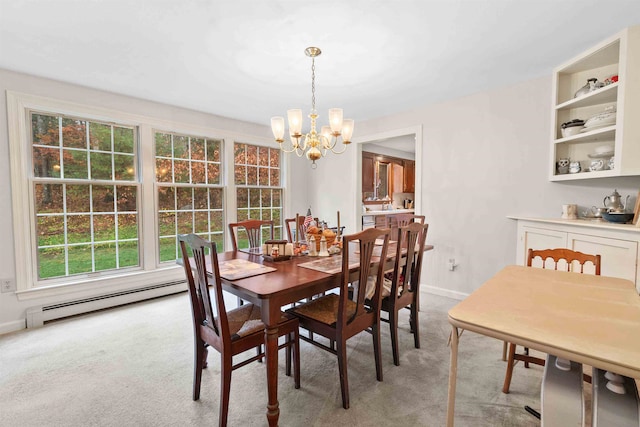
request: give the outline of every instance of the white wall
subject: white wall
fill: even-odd
[[[15,258],[13,252],[13,238],[8,133],[5,95],[7,90],[109,109],[193,126],[220,130],[223,135],[233,135],[244,142],[251,142],[253,137],[259,140],[272,137],[269,127],[234,120],[185,109],[77,86],[0,69],[0,92],[2,96],[0,108],[0,233],[4,242],[0,247],[0,277],[15,277]],[[0,333],[23,328],[25,323],[25,310],[30,307],[67,301],[92,296],[87,294],[19,300],[14,293],[0,293]],[[287,208],[291,205],[302,208],[308,205],[306,198],[306,163],[293,159],[290,165],[289,174],[291,193],[296,201],[286,200]]]
[[[426,107],[383,118],[356,124],[358,140],[390,130],[422,125],[422,204],[419,209],[426,217],[429,225],[428,243],[435,245],[435,250],[427,254],[422,280],[430,290],[455,297],[461,297],[473,291],[505,265],[515,263],[516,223],[505,216],[560,217],[562,203],[575,203],[584,208],[602,204],[602,199],[616,188],[623,195],[631,194],[634,199],[640,187],[640,177],[614,178],[558,183],[548,182],[551,90],[551,76]],[[323,215],[337,209],[348,212],[356,187],[354,178],[356,161],[354,151],[335,157],[318,167],[319,176],[310,191]],[[447,262],[453,257],[458,265],[454,272],[448,271]]]

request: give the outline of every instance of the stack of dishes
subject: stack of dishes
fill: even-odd
[[[614,148],[611,146],[600,146],[595,148],[594,153],[588,155],[591,161],[590,171],[599,171],[609,169],[613,169],[613,164]]]
[[[596,129],[613,125],[616,123],[616,110],[615,106],[611,106],[606,108],[603,112],[598,113],[590,117],[584,124],[584,128],[579,132],[587,132]]]

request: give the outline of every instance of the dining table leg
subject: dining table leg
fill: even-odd
[[[448,390],[448,399],[447,414],[446,427],[454,427],[454,419],[455,397],[456,390],[457,368],[457,361],[459,337],[458,328],[452,325],[452,330],[450,338],[451,351],[450,356],[450,366]]]
[[[269,426],[277,426],[279,417],[279,405],[277,393],[278,381],[278,329],[277,322],[275,327],[269,325],[265,329],[265,351],[267,378],[268,395],[267,418]]]

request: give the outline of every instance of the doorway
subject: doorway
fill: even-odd
[[[370,195],[363,190],[369,189],[367,185],[363,186],[363,152],[370,153],[378,153],[382,156],[404,159],[413,160],[414,187],[413,188],[413,208],[416,214],[422,214],[421,196],[422,144],[422,126],[410,127],[367,136],[357,141],[357,169],[356,173],[357,181],[356,187],[357,191],[356,203],[354,207],[358,224],[362,225],[363,209],[365,198],[380,198],[377,191],[383,183],[385,188],[390,188],[388,183],[380,182],[378,173]],[[401,198],[407,198],[405,194],[397,191],[397,184],[395,192]],[[402,207],[398,200],[393,200],[393,207]],[[375,162],[373,167],[365,163],[364,168],[375,167]],[[375,183],[381,183],[376,189]],[[376,202],[371,200],[366,203]],[[390,199],[394,195],[388,195]]]

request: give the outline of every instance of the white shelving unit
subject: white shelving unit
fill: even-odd
[[[622,31],[574,58],[554,70],[553,79],[552,118],[550,161],[550,181],[560,181],[636,175],[640,175],[640,25]],[[562,138],[561,124],[574,119],[586,120],[595,114],[602,112],[609,106],[616,106],[616,124]],[[595,153],[595,147],[612,146],[614,153],[614,169],[589,172],[590,161],[589,154]],[[614,75],[618,75],[618,82],[611,84],[574,99],[574,94],[587,83],[588,79],[594,77],[602,82]],[[580,162],[582,171],[578,173],[558,174],[557,161],[565,158]]]

